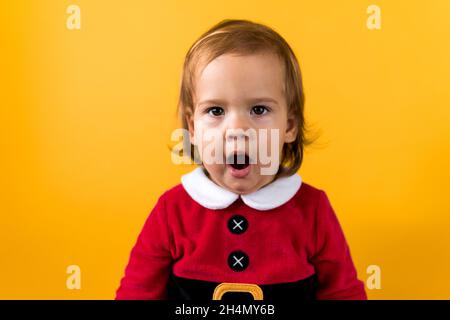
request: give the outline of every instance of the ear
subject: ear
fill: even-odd
[[[296,115],[289,113],[291,114],[288,114],[286,131],[285,134],[285,143],[291,143],[295,141],[297,137],[298,131],[298,122],[295,116]]]

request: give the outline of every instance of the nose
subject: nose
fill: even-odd
[[[249,137],[248,129],[250,129],[250,125],[247,117],[243,114],[239,112],[233,112],[229,114],[227,123],[226,128],[225,136],[227,141],[234,140],[248,139]]]

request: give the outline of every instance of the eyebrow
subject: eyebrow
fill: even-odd
[[[245,100],[249,103],[264,102],[270,102],[274,103],[278,105],[278,101],[272,98],[268,97],[262,97],[258,98],[250,98]],[[225,100],[217,99],[208,99],[199,102],[198,105],[209,104],[217,104],[222,105],[226,104],[226,101]]]

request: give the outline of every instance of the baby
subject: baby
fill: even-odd
[[[186,153],[200,164],[195,170],[182,176],[181,183],[167,191],[161,196],[145,223],[130,256],[129,262],[116,294],[116,299],[207,299],[290,299],[301,300],[324,299],[367,299],[363,282],[358,279],[349,248],[338,220],[325,192],[304,182],[297,173],[302,163],[304,146],[308,143],[305,135],[303,86],[298,62],[288,43],[276,32],[267,26],[245,20],[224,20],[203,34],[192,46],[186,56],[182,75],[179,109],[184,128],[188,134],[188,147]]]

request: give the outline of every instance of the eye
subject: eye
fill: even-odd
[[[254,106],[251,111],[254,114],[258,115],[262,115],[268,112],[269,110],[266,106],[262,105],[256,105],[258,106]]]
[[[215,117],[220,116],[224,114],[224,109],[220,107],[216,106],[215,106],[207,109],[207,113]]]

